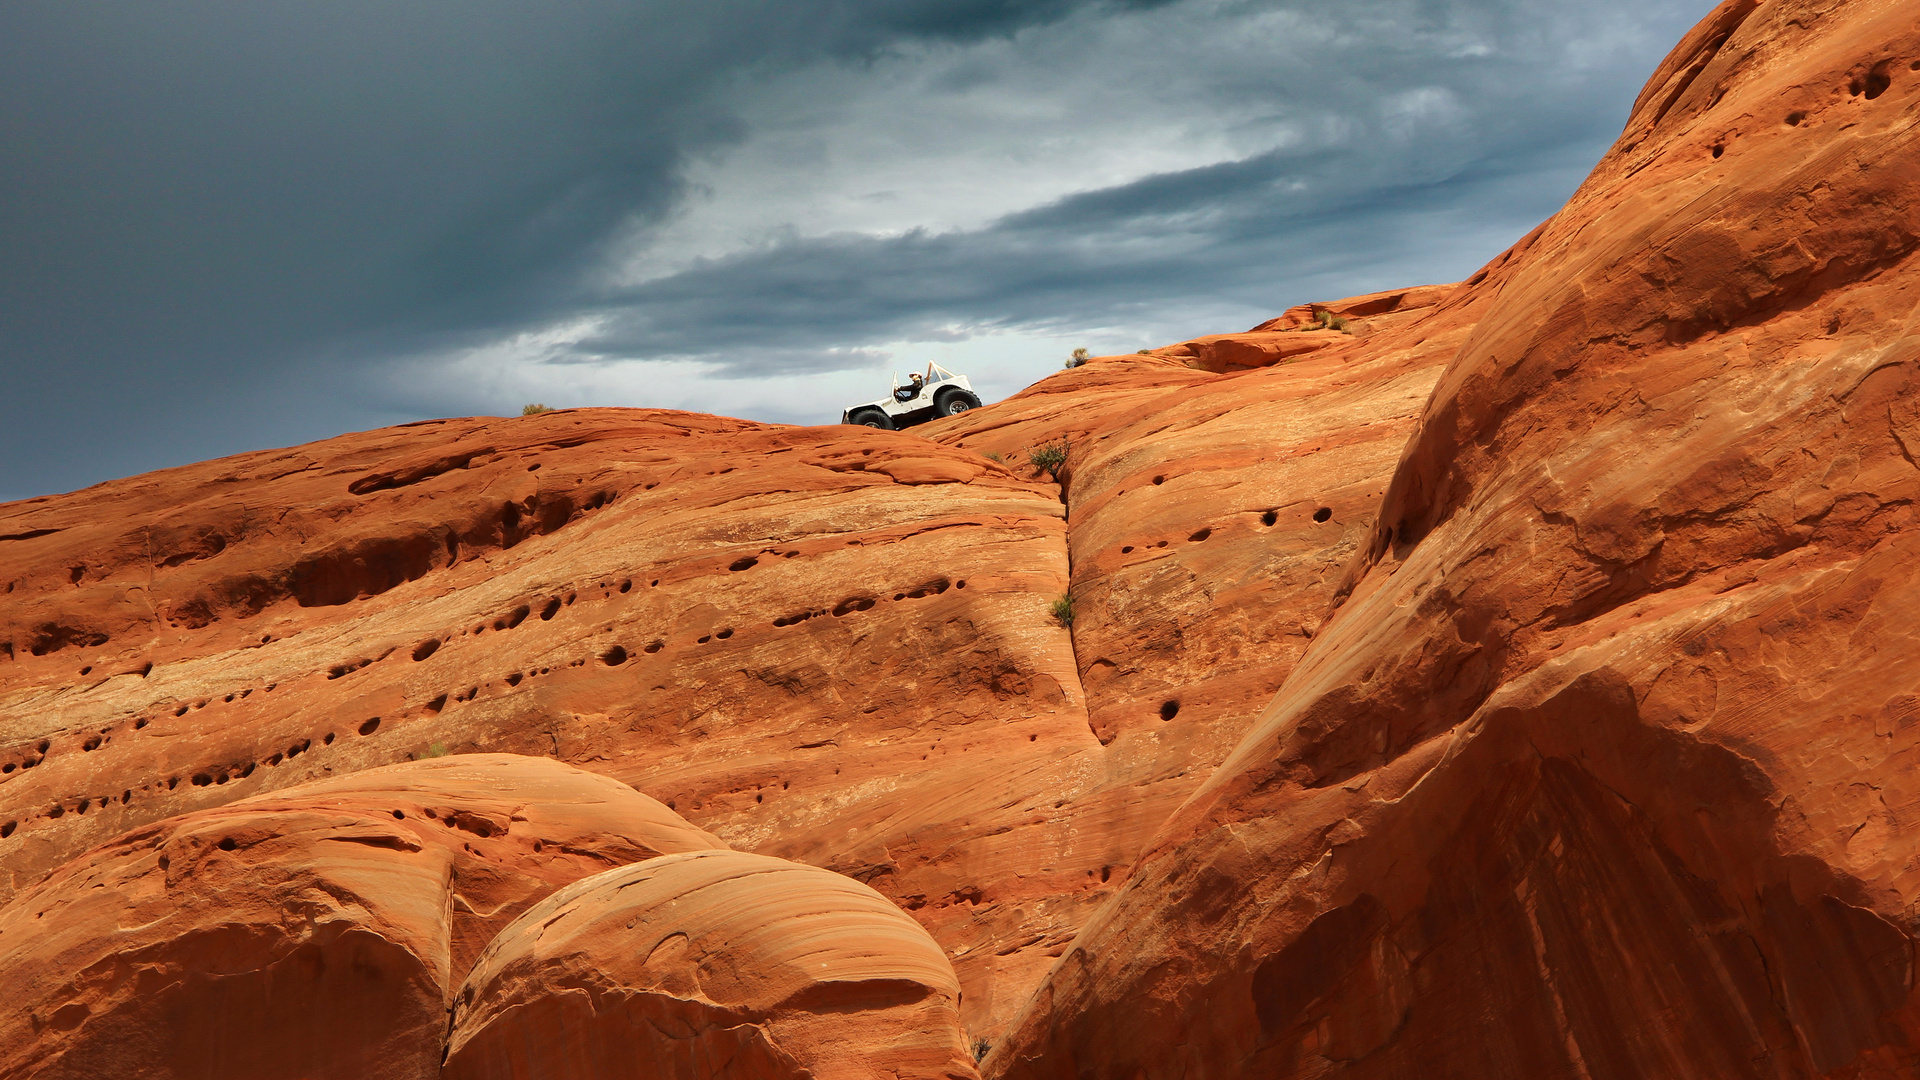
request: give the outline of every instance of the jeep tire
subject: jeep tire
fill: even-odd
[[[940,417],[953,416],[980,407],[981,403],[973,394],[960,389],[948,389],[942,391],[936,398],[936,415]]]

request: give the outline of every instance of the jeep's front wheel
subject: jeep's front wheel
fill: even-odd
[[[855,425],[891,430],[894,426],[888,416],[881,410],[868,408],[857,411],[850,416],[850,422]]]
[[[980,406],[980,400],[970,393],[956,389],[947,391],[940,395],[936,404],[938,416],[945,417],[956,415]]]

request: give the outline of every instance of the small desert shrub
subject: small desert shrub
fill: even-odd
[[[1045,444],[1028,452],[1028,460],[1035,469],[1047,472],[1058,483],[1060,470],[1065,464],[1068,456],[1068,444],[1064,439],[1056,443]]]
[[[985,1037],[976,1037],[973,1046],[973,1053],[976,1063],[982,1061],[990,1051],[992,1045]]]
[[[1070,629],[1074,620],[1074,597],[1070,591],[1056,598],[1050,606],[1050,614],[1061,627]]]
[[[986,458],[997,463],[1004,463],[1004,456],[1000,453],[996,451],[990,451],[983,454]]]
[[[445,756],[449,753],[448,747],[444,743],[438,742],[432,742],[427,747],[421,756],[424,758],[435,758]]]
[[[1321,328],[1346,332],[1350,332],[1348,320],[1325,309],[1315,312],[1315,325]]]
[[[1064,366],[1069,369],[1076,368],[1085,364],[1089,358],[1089,350],[1084,347],[1080,347],[1073,350],[1070,358]]]
[[[531,403],[523,406],[521,413],[522,416],[535,415],[552,411],[551,407],[545,404],[539,403]]]

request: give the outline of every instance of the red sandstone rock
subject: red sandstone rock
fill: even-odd
[[[441,758],[354,773],[159,822],[82,856],[0,908],[0,981],[9,999],[0,1012],[0,1076],[54,1078],[138,1077],[361,1078],[438,1076],[448,1002],[480,949],[511,919],[562,884],[638,859],[721,847],[719,841],[619,782],[543,759],[482,755]]]
[[[824,870],[762,856],[716,851],[665,857],[595,875],[560,890],[505,928],[476,965],[456,1004],[445,1075],[449,1080],[593,1080],[606,1077],[722,1077],[738,1080],[972,1080],[976,1075],[957,1015],[959,984],[939,944],[886,898],[853,880]]]
[[[1291,330],[1207,336],[1155,350],[1151,354],[1181,361],[1199,369],[1217,373],[1228,373],[1239,369],[1265,367],[1286,362],[1322,349],[1347,345],[1354,336],[1342,330],[1324,329]]]
[[[1440,381],[1341,589],[1344,601],[1237,750],[1161,831],[1119,895],[1084,931],[986,1069],[1003,1077],[1263,1076],[1912,1077],[1920,1067],[1920,1008],[1913,991],[1920,869],[1902,826],[1920,814],[1920,656],[1911,629],[1920,613],[1916,382],[1920,159],[1912,118],[1920,103],[1920,22],[1910,4],[1734,1],[1720,7],[1657,72],[1621,139],[1569,206],[1474,290],[1500,288]]]
[[[15,890],[90,847],[161,818],[441,749],[549,755],[633,784],[740,847],[854,874],[911,909],[958,954],[972,1024],[1004,1022],[1099,899],[1100,871],[1133,849],[1059,810],[1101,774],[1067,634],[1046,613],[1067,580],[1063,512],[1054,486],[1018,478],[984,457],[899,433],[841,426],[797,430],[687,414],[604,409],[419,424],[172,470],[0,508],[0,642],[0,783],[0,882]]]
[[[1253,328],[1253,333],[1310,328],[1318,322],[1322,313],[1346,319],[1357,334],[1405,325],[1450,297],[1458,288],[1458,283],[1422,286],[1378,292],[1331,302],[1298,305],[1286,310],[1282,315]]]

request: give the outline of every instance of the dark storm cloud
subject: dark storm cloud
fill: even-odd
[[[578,357],[702,357],[734,371],[815,370],[871,361],[875,341],[942,338],[994,327],[1135,324],[1199,333],[1233,327],[1178,325],[1183,312],[1227,302],[1253,308],[1404,282],[1398,275],[1464,271],[1556,207],[1611,137],[1646,72],[1708,3],[1629,0],[1605,7],[1544,0],[1372,0],[1295,2],[918,0],[470,3],[415,1],[6,5],[0,16],[0,366],[12,408],[0,439],[0,498],[18,497],[250,447],[288,443],[462,405],[458,393],[419,386],[403,403],[375,389],[380,362],[592,314],[605,321]],[[1081,56],[1090,81],[1114,77],[1104,64],[1157,64],[1153,78],[1187,82],[1194,109],[1268,99],[1301,119],[1298,145],[1073,196],[961,231],[793,239],[716,257],[636,287],[589,286],[615,242],[683,205],[687,162],[750,139],[739,87],[827,61],[861,69],[913,49],[1076,33],[1140,18],[1160,20],[1136,57]],[[1272,12],[1294,18],[1308,50],[1272,63],[1225,64],[1207,28]],[[1561,72],[1565,36],[1644,22],[1661,47],[1623,50],[1577,78]],[[1465,115],[1395,114],[1396,93],[1445,88]],[[990,85],[1023,61],[1017,48],[952,77]]]
[[[1594,23],[1552,4],[1404,2],[1281,4],[1314,13],[1305,23],[1347,28],[1306,55],[1224,80],[1238,96],[1272,99],[1308,119],[1306,139],[1296,145],[1238,160],[1157,175],[1006,216],[981,230],[888,237],[845,235],[795,240],[709,262],[603,300],[604,329],[576,346],[581,360],[612,356],[709,358],[726,374],[839,369],[854,359],[833,347],[847,341],[928,340],[958,328],[1067,327],[1143,323],[1177,336],[1239,329],[1233,326],[1180,324],[1179,313],[1242,306],[1263,316],[1300,302],[1463,276],[1557,209],[1614,137],[1655,58],[1631,55],[1576,79],[1552,71],[1566,40]],[[1403,122],[1378,107],[1394,94],[1447,90],[1464,115]],[[1675,39],[1703,1],[1688,12],[1649,2],[1633,18],[1667,17]],[[1494,57],[1443,52],[1447,35],[1502,46]]]
[[[847,235],[800,241],[712,263],[638,288],[607,310],[608,328],[578,344],[577,358],[596,361],[610,355],[709,358],[727,374],[838,369],[862,359],[831,350],[845,340],[941,340],[957,326],[979,331],[1011,327],[1101,326],[1222,298],[1272,314],[1295,303],[1455,277],[1499,248],[1483,235],[1437,266],[1454,273],[1424,276],[1408,257],[1464,238],[1433,217],[1436,201],[1509,239],[1549,214],[1590,163],[1584,156],[1544,154],[1524,164],[1485,162],[1439,182],[1367,189],[1363,196],[1333,191],[1304,209],[1277,190],[1304,174],[1328,172],[1275,155],[1165,176],[1071,199],[972,232],[883,238]],[[1244,329],[1238,326],[1194,326],[1193,334]]]
[[[742,70],[876,55],[912,39],[967,41],[1061,18],[1075,9],[1153,7],[1072,0],[855,0],[810,4],[750,0],[656,3],[249,2],[14,4],[0,14],[0,364],[12,401],[39,403],[0,434],[0,494],[24,494],[256,444],[310,437],[365,410],[362,401],[287,402],[273,387],[336,355],[407,350],[426,340],[516,325],[576,302],[574,276],[618,223],[658,215],[675,200],[684,156],[739,138],[738,124],[708,93]]]

